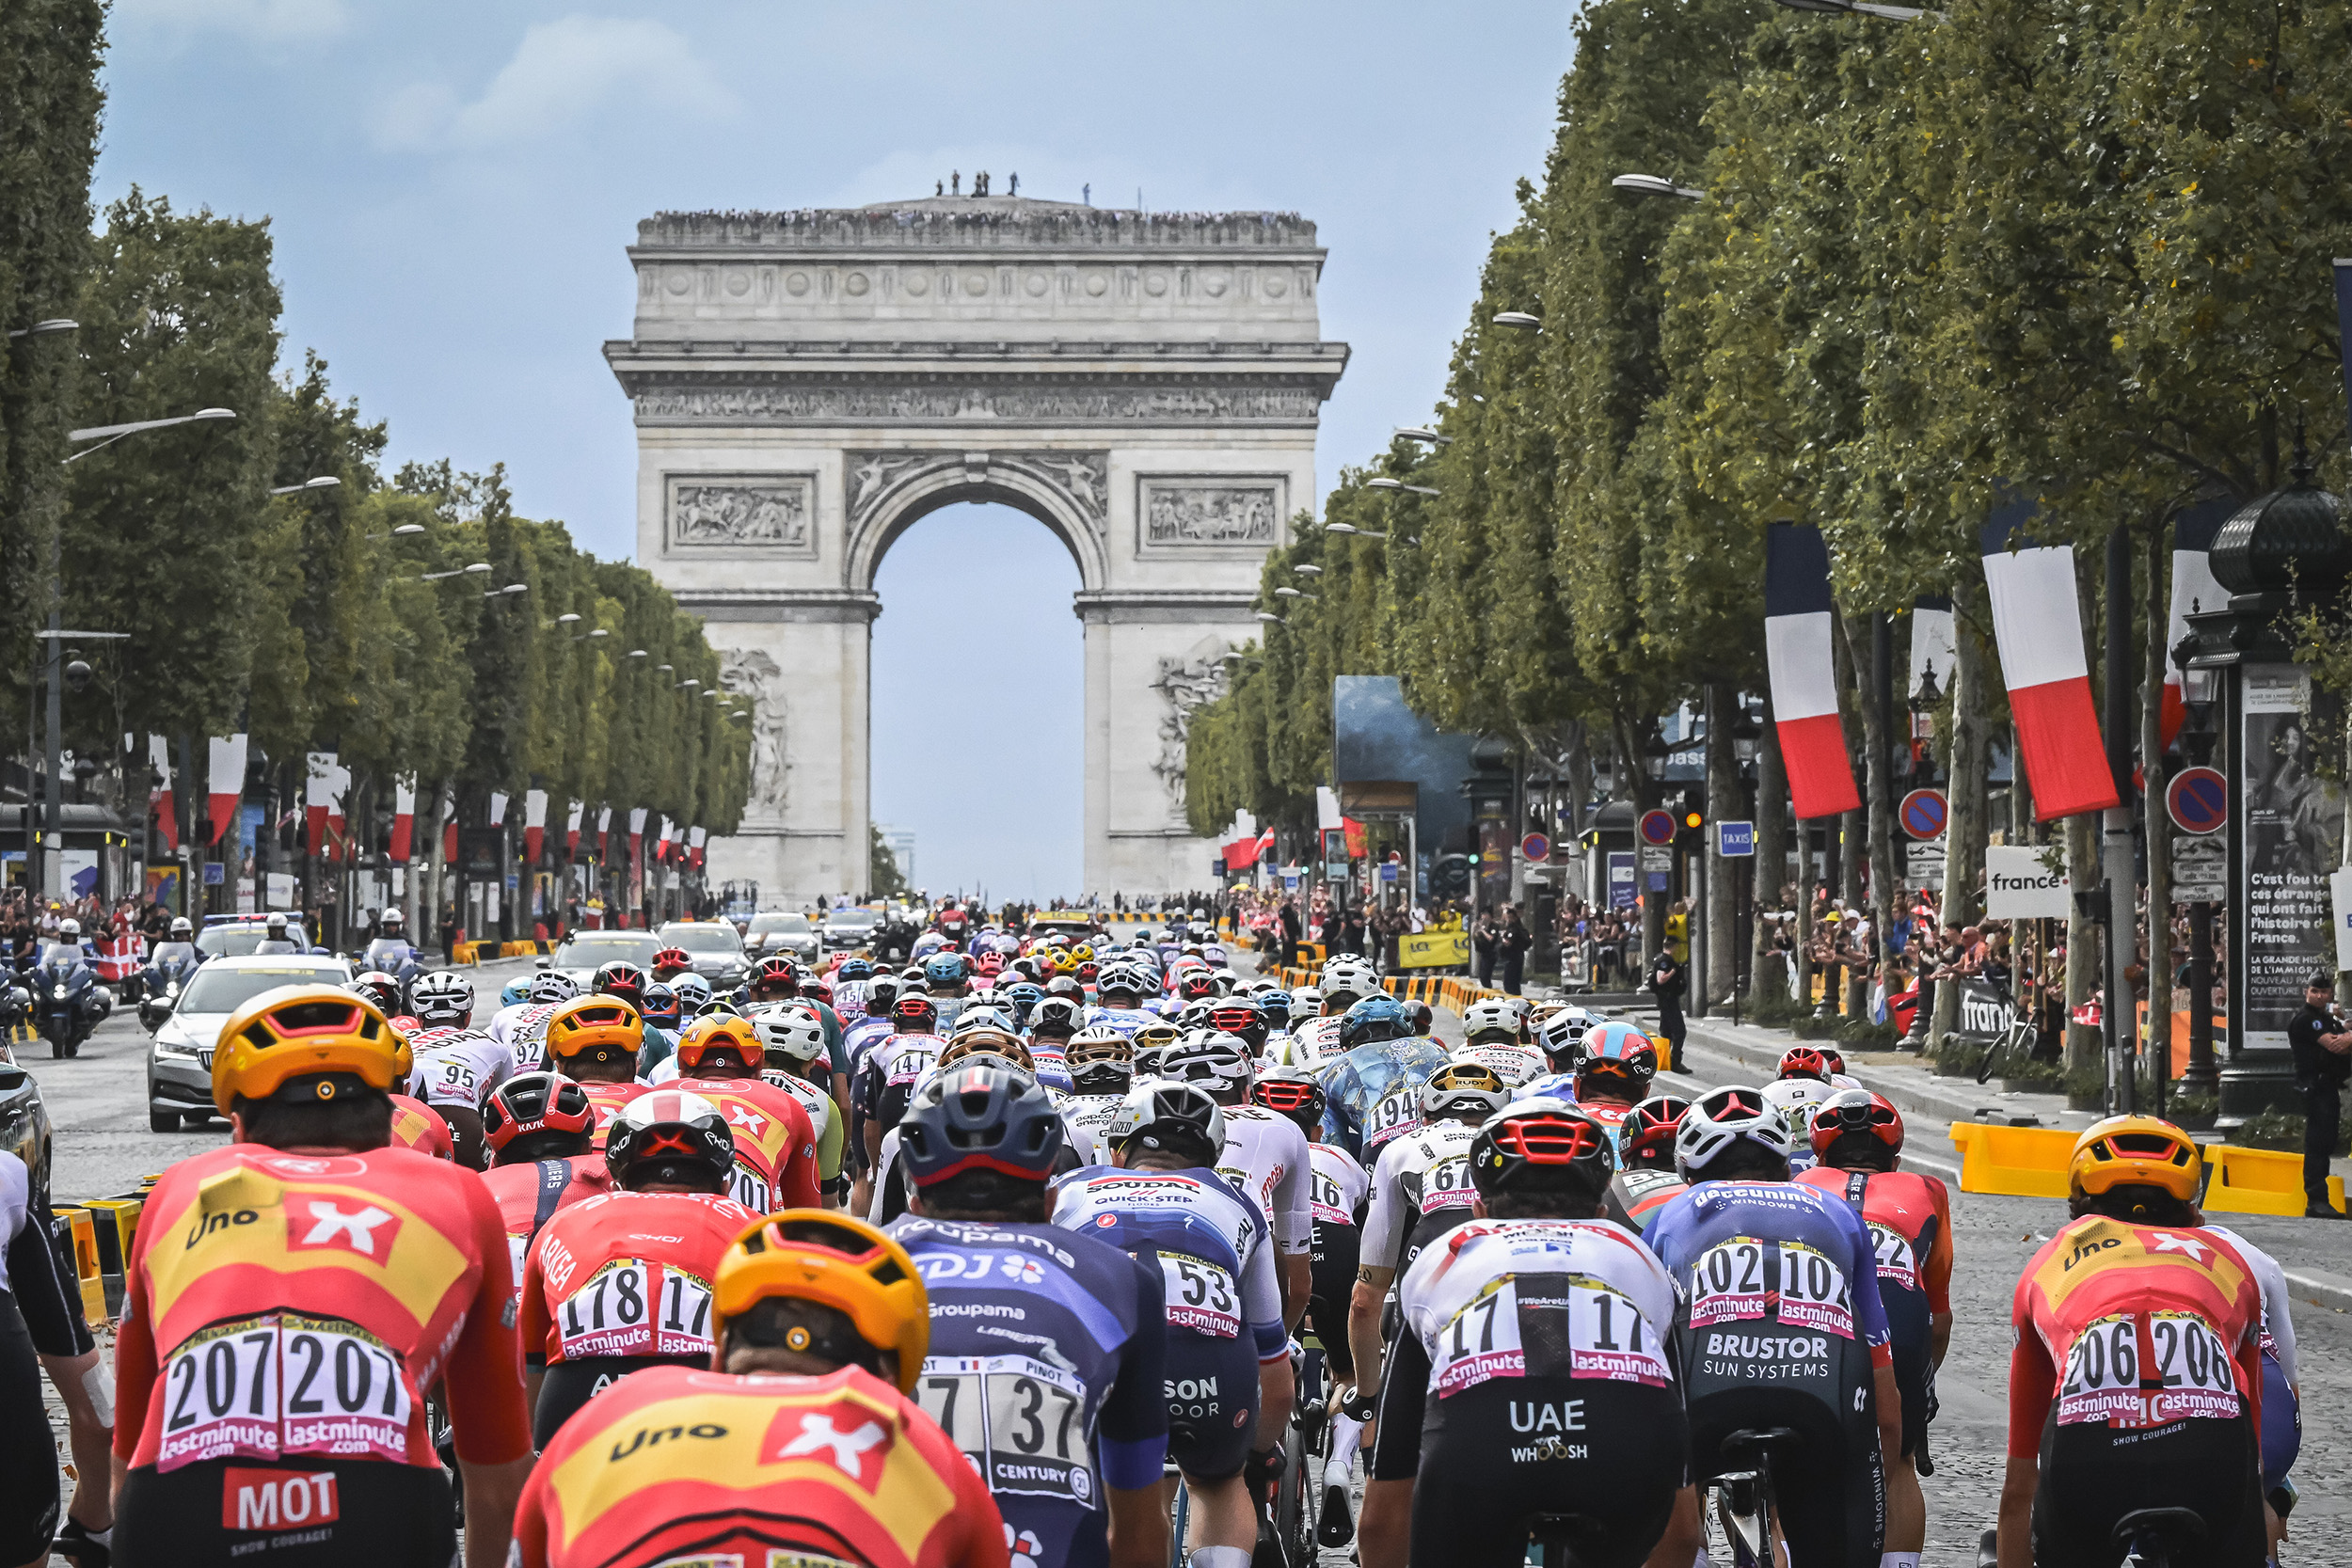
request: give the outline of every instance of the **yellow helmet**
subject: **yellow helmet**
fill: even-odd
[[[731,1052],[744,1068],[756,1071],[765,1061],[765,1048],[750,1020],[725,1013],[714,1013],[695,1019],[678,1037],[675,1053],[682,1074],[692,1075],[702,1065],[707,1054],[716,1052]]]
[[[1132,1037],[1133,1047],[1137,1050],[1156,1047],[1161,1048],[1175,1044],[1182,1037],[1182,1031],[1171,1023],[1161,1022],[1143,1025],[1137,1028]]]
[[[1090,961],[1096,958],[1095,951],[1090,942],[1080,942],[1071,950],[1073,958],[1079,962]]]
[[[993,1026],[979,1025],[954,1035],[937,1055],[934,1066],[942,1069],[954,1062],[977,1054],[992,1054],[1010,1062],[1025,1071],[1034,1071],[1034,1061],[1028,1045],[1015,1036]]]
[[[625,1053],[633,1060],[643,1046],[644,1024],[641,1012],[618,997],[598,993],[577,997],[559,1005],[547,1020],[542,1037],[551,1056],[562,1062],[601,1047]]]
[[[1057,973],[1062,974],[1073,974],[1082,961],[1073,950],[1059,950],[1053,955],[1053,966]]]
[[[2203,1153],[2183,1130],[2159,1118],[2140,1115],[2104,1118],[2082,1132],[2074,1146],[2068,1166],[2070,1192],[2075,1196],[2096,1196],[2126,1183],[2153,1185],[2185,1202],[2193,1198],[2199,1183]]]
[[[841,1213],[817,1209],[793,1209],[761,1218],[731,1243],[720,1260],[713,1283],[714,1337],[723,1342],[725,1325],[767,1298],[803,1298],[843,1311],[867,1344],[898,1353],[898,1380],[901,1392],[911,1393],[920,1373],[929,1344],[928,1293],[909,1254],[899,1243],[873,1226]]]
[[[213,1100],[220,1114],[228,1116],[237,1099],[270,1100],[292,1078],[339,1073],[357,1075],[376,1091],[389,1093],[409,1074],[412,1059],[409,1043],[369,1000],[337,987],[316,984],[278,987],[252,999],[230,1018],[219,1034],[212,1068]],[[335,1099],[334,1086],[323,1083],[317,1087],[319,1100]]]

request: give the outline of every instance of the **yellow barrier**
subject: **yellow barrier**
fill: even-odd
[[[2302,1158],[2299,1154],[2211,1143],[2203,1150],[2210,1171],[2201,1207],[2209,1212],[2301,1216],[2306,1211],[2307,1199],[2302,1181]],[[2341,1177],[2328,1178],[2329,1203],[2340,1212],[2345,1208],[2344,1181]]]
[[[86,1319],[94,1326],[109,1321],[94,1220],[87,1208],[56,1208],[56,1212],[67,1219],[74,1265]]]
[[[102,1288],[108,1319],[119,1316],[127,1287],[128,1264],[144,1205],[144,1197],[132,1197],[92,1200],[83,1206],[91,1215],[97,1248]]]
[[[1961,1186],[1963,1192],[2062,1197],[2068,1195],[2067,1166],[2077,1133],[2064,1129],[2023,1128],[1957,1121],[1949,1129],[1953,1143],[1963,1153]]]

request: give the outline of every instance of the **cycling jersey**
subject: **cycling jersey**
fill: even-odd
[[[1287,1032],[1301,1051],[1308,1065],[1320,1066],[1337,1061],[1344,1055],[1340,1040],[1341,1018],[1318,1016],[1294,1022]]]
[[[1461,1048],[1454,1053],[1454,1059],[1479,1062],[1495,1071],[1508,1088],[1518,1090],[1548,1073],[1548,1062],[1540,1053],[1528,1047],[1502,1042],[1486,1042]]]
[[[503,1009],[493,1019],[484,1032],[490,1038],[510,1048],[516,1072],[544,1070],[548,1066],[544,1038],[545,1024],[559,1004],[524,1002]]]
[[[808,1115],[815,1131],[819,1180],[831,1184],[840,1174],[846,1124],[837,1105],[823,1087],[781,1069],[764,1069],[761,1080],[793,1097]]]
[[[449,1539],[448,1488],[426,1420],[423,1391],[443,1377],[459,1455],[470,1464],[504,1465],[532,1451],[517,1366],[508,1257],[497,1207],[476,1174],[403,1148],[304,1156],[240,1143],[172,1165],[151,1195],[134,1247],[117,1350],[116,1455],[133,1468],[121,1494],[115,1546],[128,1561],[222,1562],[267,1548],[271,1562],[367,1562],[386,1541]],[[438,1515],[406,1512],[438,1496]]]
[[[1163,1386],[1168,1405],[1170,1453],[1185,1476],[1214,1481],[1241,1472],[1256,1438],[1260,1363],[1287,1358],[1289,1342],[1269,1233],[1258,1207],[1210,1170],[1153,1171],[1095,1166],[1075,1171],[1055,1184],[1054,1224],[1118,1246],[1163,1275],[1167,1349]]]
[[[1340,1147],[1315,1140],[1309,1147],[1311,1179],[1310,1193],[1311,1216],[1315,1226],[1357,1227],[1369,1194],[1370,1179],[1363,1166]]]
[[[896,1032],[891,1020],[885,1016],[876,1017],[862,1016],[845,1024],[843,1039],[843,1053],[850,1071],[855,1072],[863,1066],[866,1055],[875,1041],[890,1037]]]
[[[644,1078],[658,1066],[675,1056],[677,1034],[648,1022],[644,1024],[643,1038],[636,1065],[638,1077]]]
[[[2192,1508],[2205,1524],[2205,1543],[2180,1563],[2262,1561],[2263,1522],[2259,1504],[2262,1294],[2246,1259],[2212,1229],[2141,1226],[2092,1214],[2063,1225],[2027,1265],[2014,1294],[2008,1452],[2039,1458],[2039,1482],[2032,1516],[2037,1561],[2092,1561],[2113,1554],[2112,1527],[2127,1512],[2154,1507]]]
[[[2286,1279],[2280,1266],[2270,1256],[2228,1227],[2212,1224],[2204,1227],[2234,1248],[2255,1275],[2264,1307],[2260,1343],[2265,1377],[2261,1402],[2260,1448],[2265,1492],[2275,1489],[2290,1471],[2299,1452],[2301,1439],[2298,1354]]]
[[[1086,1008],[1082,1028],[1106,1027],[1131,1038],[1138,1029],[1163,1022],[1158,1014],[1142,1008],[1117,1008],[1104,1006]]]
[[[1673,1198],[1687,1189],[1688,1185],[1676,1170],[1647,1167],[1621,1169],[1613,1177],[1604,1198],[1604,1216],[1646,1235],[1657,1216]]]
[[[593,1153],[500,1165],[481,1174],[500,1212],[507,1241],[516,1302],[520,1301],[525,1261],[532,1239],[559,1210],[612,1190],[610,1174],[601,1154]]]
[[[1883,1458],[1877,1425],[1875,1368],[1891,1365],[1890,1338],[1870,1233],[1860,1215],[1839,1197],[1797,1181],[1713,1180],[1700,1183],[1668,1201],[1650,1227],[1647,1241],[1677,1286],[1676,1338],[1685,1383],[1694,1479],[1704,1482],[1749,1462],[1722,1449],[1726,1434],[1743,1429],[1789,1427],[1805,1447],[1806,1465],[1774,1470],[1777,1501],[1794,1561],[1876,1568],[1885,1526]]]
[[[1460,1121],[1440,1120],[1386,1143],[1370,1177],[1371,1199],[1361,1236],[1361,1259],[1373,1267],[1401,1270],[1432,1240],[1470,1218],[1475,1193],[1470,1178],[1469,1152],[1477,1129]]]
[[[916,1418],[914,1403],[859,1368],[843,1368],[824,1377],[734,1375],[678,1368],[642,1370],[592,1403],[549,1442],[521,1496],[510,1561],[518,1568],[628,1568],[652,1563],[818,1568],[850,1562],[880,1568],[1005,1568],[1007,1531],[985,1485],[933,1422]]]
[[[650,1091],[650,1085],[633,1081],[616,1083],[603,1082],[582,1082],[580,1085],[589,1100],[595,1117],[592,1148],[600,1151],[605,1148],[611,1125],[632,1101]]]
[[[712,1280],[726,1246],[758,1217],[752,1209],[717,1195],[611,1192],[562,1210],[541,1228],[525,1263],[519,1318],[525,1365],[550,1373],[534,1414],[534,1431],[543,1448],[569,1416],[615,1379],[653,1363],[708,1366],[714,1347],[710,1311]]]
[[[465,1029],[434,1027],[411,1037],[412,1067],[408,1092],[431,1105],[453,1105],[477,1112],[483,1098],[508,1079],[515,1072],[514,1056],[509,1048],[481,1033]]]
[[[876,1122],[885,1132],[897,1126],[915,1090],[946,1042],[940,1035],[920,1032],[897,1035],[877,1042],[868,1050],[852,1089],[853,1101],[863,1111],[865,1118]]]
[[[1104,1241],[1043,1225],[969,1224],[909,1215],[887,1227],[913,1256],[930,1291],[932,1338],[914,1397],[991,1485],[1009,1530],[1037,1563],[1100,1568],[1107,1562],[1105,1486],[1124,1490],[1159,1486],[1167,1446],[1165,1298],[1160,1275]]]
[[[1573,1512],[1597,1523],[1597,1530],[1577,1542],[1577,1562],[1623,1568],[1643,1562],[1663,1529],[1685,1477],[1685,1428],[1671,1332],[1676,1307],[1674,1282],[1632,1234],[1606,1221],[1472,1220],[1422,1251],[1398,1288],[1403,1329],[1381,1392],[1372,1474],[1381,1481],[1414,1478],[1411,1560],[1495,1568],[1526,1560],[1529,1514]]]
[[[1025,1037],[1032,1058],[1033,1075],[1040,1085],[1051,1090],[1067,1094],[1074,1089],[1067,1063],[1066,1037],[1032,1035]]]
[[[1839,1090],[1836,1085],[1808,1078],[1779,1079],[1765,1085],[1761,1091],[1766,1101],[1779,1111],[1791,1134],[1792,1151],[1790,1158],[1791,1172],[1804,1173],[1816,1164],[1809,1140],[1812,1111]]]
[[[679,1078],[670,1086],[698,1095],[717,1104],[725,1117],[735,1147],[735,1165],[729,1195],[757,1214],[789,1208],[817,1207],[821,1201],[815,1132],[808,1114],[796,1097],[759,1079],[715,1079]]]
[[[408,1095],[395,1093],[389,1097],[392,1101],[391,1136],[393,1144],[443,1159],[454,1160],[454,1142],[446,1120],[428,1104]]]
[[[1531,1098],[1543,1097],[1559,1099],[1570,1104],[1578,1104],[1575,1089],[1575,1074],[1571,1072],[1543,1074],[1521,1087],[1518,1098]]]
[[[1869,1231],[1876,1255],[1879,1290],[1889,1323],[1894,1369],[1903,1403],[1904,1454],[1915,1453],[1925,1435],[1933,1372],[1930,1363],[1931,1317],[1950,1312],[1948,1287],[1953,1262],[1948,1194],[1941,1180],[1915,1172],[1848,1171],[1816,1166],[1796,1179],[1840,1196],[1860,1212]]]
[[[1303,1254],[1309,1250],[1311,1240],[1308,1167],[1310,1160],[1307,1138],[1295,1123],[1261,1106],[1224,1106],[1225,1144],[1217,1161],[1216,1173],[1257,1204],[1265,1215],[1278,1253]]]
[[[20,1155],[0,1149],[0,1467],[11,1483],[8,1501],[0,1507],[0,1552],[10,1553],[0,1561],[47,1563],[63,1507],[56,1446],[44,1407],[40,1354],[77,1355],[91,1348],[80,1304],[62,1286],[45,1223],[30,1212],[30,1174]]]
[[[1075,1134],[1083,1136],[1104,1161],[1109,1159],[1115,1152],[1106,1142],[1111,1122],[1125,1100],[1123,1094],[1089,1095],[1074,1094],[1057,1098],[1057,1106],[1067,1127]]]
[[[1420,1125],[1419,1096],[1421,1085],[1448,1060],[1442,1048],[1423,1037],[1405,1039],[1366,1043],[1343,1054],[1327,1069],[1325,1134],[1368,1165],[1375,1161],[1381,1144]]]

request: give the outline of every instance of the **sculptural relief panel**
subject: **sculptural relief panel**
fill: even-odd
[[[1138,554],[1173,550],[1189,551],[1227,548],[1261,552],[1281,542],[1287,509],[1288,477],[1280,475],[1139,475],[1136,515]]]
[[[665,548],[672,552],[721,551],[812,559],[816,556],[815,499],[817,476],[813,473],[719,475],[697,473],[667,476]]]

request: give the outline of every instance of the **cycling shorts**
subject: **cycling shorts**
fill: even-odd
[[[1851,1425],[1823,1402],[1802,1392],[1769,1386],[1724,1387],[1690,1402],[1688,1413],[1694,1480],[1705,1482],[1724,1472],[1749,1468],[1755,1461],[1745,1455],[1727,1457],[1722,1452],[1722,1440],[1736,1430],[1784,1427],[1797,1431],[1802,1463],[1778,1465],[1772,1471],[1772,1489],[1793,1561],[1827,1568],[1877,1568],[1883,1549],[1884,1524],[1883,1462],[1877,1433],[1874,1392],[1866,1385]]]
[[[1343,1381],[1353,1377],[1354,1366],[1347,1338],[1348,1312],[1359,1262],[1360,1231],[1355,1227],[1318,1220],[1313,1223],[1311,1257],[1311,1291],[1304,1324],[1318,1338],[1330,1366]]]
[[[0,1504],[0,1562],[14,1564],[47,1560],[49,1546],[61,1522],[61,1485],[56,1447],[44,1406],[42,1374],[31,1334],[12,1293],[0,1289],[0,1475],[8,1478],[7,1502]]]
[[[1396,1346],[1380,1402],[1372,1478],[1414,1481],[1411,1560],[1472,1568],[1502,1568],[1525,1562],[1531,1528],[1539,1514],[1581,1515],[1588,1524],[1566,1532],[1578,1563],[1590,1568],[1632,1568],[1645,1560],[1665,1530],[1686,1475],[1686,1427],[1676,1392],[1622,1382],[1553,1376],[1496,1378],[1443,1398],[1427,1396],[1428,1358],[1417,1337],[1407,1337]]]
[[[544,1451],[564,1422],[582,1406],[628,1374],[653,1366],[678,1365],[706,1370],[712,1364],[708,1354],[652,1357],[594,1357],[547,1364],[538,1401],[532,1414],[533,1449]]]
[[[367,1459],[307,1459],[272,1463],[238,1459],[199,1462],[165,1473],[147,1466],[131,1471],[120,1497],[111,1544],[118,1568],[241,1568],[260,1561],[271,1568],[446,1568],[456,1551],[454,1509],[449,1477],[444,1469]]]
[[[2298,1456],[2301,1441],[2299,1400],[2278,1360],[2266,1354],[2263,1358],[2264,1380],[2261,1443],[2263,1481],[2265,1495],[2280,1486]]]
[[[1229,1339],[1184,1329],[1168,1330],[1165,1386],[1168,1417],[1168,1455],[1186,1477],[1198,1481],[1216,1481],[1239,1474],[1255,1444],[1260,1389],[1258,1365],[1251,1339],[1246,1335]]]
[[[2115,1429],[2095,1421],[2058,1426],[2054,1411],[2042,1437],[2040,1482],[2033,1503],[2032,1530],[2037,1561],[2043,1563],[2107,1563],[2122,1555],[2112,1541],[2113,1527],[2125,1513],[2152,1508],[2192,1508],[2205,1523],[2203,1542],[2178,1545],[2170,1568],[2262,1568],[2267,1548],[2256,1446],[2248,1418],[2191,1418],[2143,1429]]]

